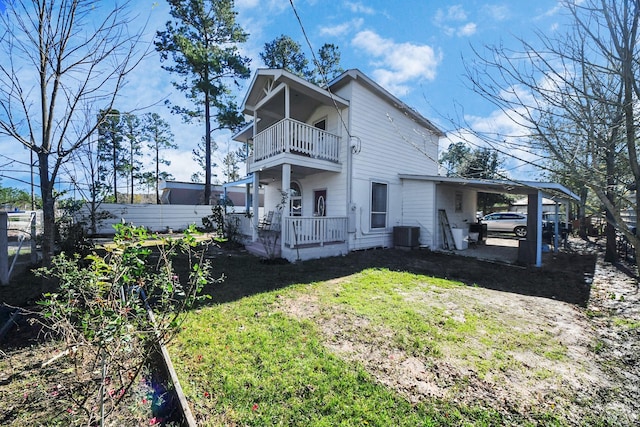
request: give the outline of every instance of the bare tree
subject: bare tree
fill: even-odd
[[[46,0],[4,2],[6,9],[0,16],[0,42],[3,58],[0,62],[0,133],[10,136],[37,155],[44,221],[43,262],[48,265],[54,249],[55,223],[54,212],[55,202],[54,185],[61,166],[76,149],[86,143],[105,118],[100,117],[92,128],[72,127],[75,120],[84,120],[84,106],[93,105],[101,111],[110,111],[118,94],[125,83],[125,77],[145,55],[145,51],[139,51],[141,32],[130,32],[135,26],[132,18],[128,13],[128,2],[111,3],[88,0]],[[74,129],[84,129],[80,134]]]
[[[640,166],[638,162],[636,145],[640,115],[638,100],[640,96],[640,50],[638,44],[638,23],[640,16],[640,0],[587,0],[583,2],[565,0],[561,3],[571,22],[566,32],[555,36],[539,32],[535,41],[518,40],[522,48],[514,51],[501,46],[487,46],[484,52],[476,51],[476,61],[467,62],[467,73],[472,89],[493,103],[515,122],[526,130],[526,142],[540,155],[538,166],[553,168],[555,173],[565,176],[579,188],[586,187],[595,194],[606,211],[608,223],[606,260],[616,261],[615,232],[621,232],[637,249],[640,241],[631,228],[625,225],[622,213],[630,207],[637,213],[640,199]],[[495,146],[502,145],[506,135],[482,135]],[[640,250],[635,256],[640,262]]]

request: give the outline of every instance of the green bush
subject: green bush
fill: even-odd
[[[60,338],[70,356],[75,359],[76,372],[71,384],[66,385],[69,392],[67,405],[79,416],[86,417],[85,424],[91,425],[106,418],[127,394],[159,341],[166,342],[178,331],[188,309],[201,299],[200,291],[209,280],[210,265],[203,261],[204,250],[198,247],[193,226],[179,238],[162,238],[150,235],[145,228],[118,224],[113,244],[108,246],[102,254],[94,252],[83,259],[79,255],[69,256],[63,253],[53,259],[51,267],[38,270],[38,274],[59,281],[58,292],[45,294],[44,299],[39,302],[46,323]],[[185,265],[182,275],[173,265],[179,260]],[[154,322],[150,316],[151,308],[156,317]],[[112,390],[118,390],[114,397]]]

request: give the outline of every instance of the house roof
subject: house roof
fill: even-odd
[[[579,197],[561,184],[549,182],[500,180],[475,179],[429,175],[419,175],[399,174],[400,179],[418,180],[446,184],[458,185],[463,187],[481,192],[494,193],[521,194],[529,194],[541,191],[545,193],[552,199],[570,199],[578,201]]]
[[[351,81],[358,81],[370,90],[375,93],[425,127],[431,130],[439,137],[444,137],[445,133],[414,109],[410,107],[363,73],[358,69],[349,69],[328,83],[328,88],[332,91],[339,89]]]
[[[252,79],[242,104],[244,114],[252,115],[255,110],[265,99],[267,94],[272,90],[275,94],[280,82],[288,85],[292,94],[292,102],[291,111],[297,115],[298,120],[305,121],[319,105],[334,105],[341,109],[349,106],[349,101],[335,94],[337,90],[353,81],[357,81],[369,90],[409,116],[422,126],[432,131],[439,137],[444,137],[445,133],[415,110],[407,105],[357,69],[351,69],[344,72],[329,83],[325,89],[285,70],[279,69],[258,69]],[[233,136],[234,140],[245,141],[252,136],[253,123],[251,122]],[[295,104],[296,95],[304,95],[305,103]],[[279,103],[280,99],[274,97],[271,102]],[[284,101],[278,107],[284,109]]]
[[[257,104],[265,97],[267,89],[270,86],[272,90],[281,82],[287,84],[294,92],[306,95],[312,98],[316,98],[323,102],[332,104],[335,102],[340,109],[348,106],[349,102],[312,83],[288,71],[281,69],[258,69],[254,75],[243,100],[244,114],[253,114]]]

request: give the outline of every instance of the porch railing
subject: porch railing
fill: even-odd
[[[322,246],[327,243],[345,242],[347,237],[347,217],[288,217],[284,219],[283,238],[286,245],[291,248],[311,245],[318,246]]]
[[[340,140],[338,136],[304,123],[291,119],[284,119],[256,135],[253,142],[253,161],[259,161],[285,152],[339,163],[339,144]]]

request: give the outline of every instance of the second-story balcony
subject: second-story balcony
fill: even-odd
[[[327,169],[332,169],[340,165],[340,137],[318,128],[293,119],[283,119],[256,135],[253,140],[253,152],[249,159],[249,166],[250,170],[262,163],[269,160],[274,160],[278,157],[286,157],[287,159],[298,158],[298,162],[313,164],[321,168],[323,163],[334,164]]]

